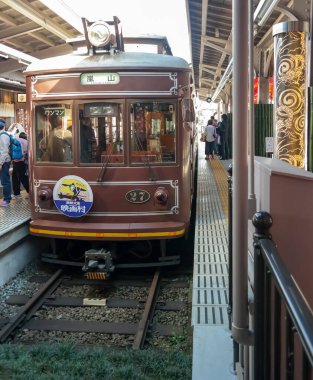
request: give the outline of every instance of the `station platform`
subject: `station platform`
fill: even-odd
[[[204,145],[200,143],[198,155],[198,177],[196,221],[194,255],[192,310],[193,346],[192,380],[222,380],[235,379],[236,377],[233,371],[233,343],[229,328],[229,319],[227,311],[228,300],[228,191],[227,178],[228,174],[226,170],[232,161],[221,161],[217,159],[211,160],[205,160]]]
[[[7,282],[11,278],[15,276],[17,272],[21,271],[27,263],[31,261],[36,256],[36,244],[29,236],[29,230],[28,226],[30,218],[30,209],[29,200],[25,199],[26,193],[25,191],[22,192],[23,198],[20,200],[12,200],[9,207],[0,207],[0,286]]]
[[[0,235],[1,237],[6,234],[29,221],[30,219],[30,210],[29,199],[25,198],[27,193],[24,191],[21,192],[22,198],[18,200],[12,198],[10,206],[6,207],[0,207]]]

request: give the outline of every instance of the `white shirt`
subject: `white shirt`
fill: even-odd
[[[215,126],[211,125],[207,125],[205,128],[206,141],[211,142],[215,141],[215,135],[214,137],[215,131]]]

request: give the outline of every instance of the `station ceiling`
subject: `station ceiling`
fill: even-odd
[[[58,14],[66,14],[64,8],[64,12],[56,13],[57,12],[44,5],[42,1],[30,0],[0,0],[0,79],[0,87],[5,88],[15,86],[20,82],[22,88],[25,81],[22,72],[30,62],[31,57],[40,59],[68,53],[72,51],[71,45],[67,44],[66,40],[77,36],[82,33],[66,21]],[[6,82],[5,78],[17,83]],[[56,5],[59,0],[55,0]],[[80,19],[81,27],[82,23]]]
[[[224,75],[225,82],[225,86],[230,86],[229,81],[231,77],[232,69],[232,0],[186,0],[190,26],[191,36],[191,44],[194,74],[195,88],[197,89],[199,97],[203,100],[207,100],[208,98],[219,99],[220,94],[216,90]],[[271,62],[266,62],[267,58],[272,58],[271,52],[273,48],[272,28],[273,24],[289,19],[296,19],[290,8],[293,4],[293,1],[287,0],[253,0],[253,5],[255,66],[256,72],[264,72],[264,62],[270,66]]]
[[[72,51],[72,47],[66,41],[82,34],[82,22],[76,14],[71,14],[71,10],[58,0],[43,1],[35,0],[0,0],[0,88],[25,88],[25,82],[22,72],[30,62],[31,57],[40,59],[68,53]],[[232,0],[185,0],[190,27],[190,34],[195,87],[201,99],[205,100],[208,96],[212,97],[215,93],[221,78],[231,70],[232,22]],[[255,46],[265,51],[272,44],[271,31],[272,25],[288,15],[288,8],[292,2],[288,0],[254,0]],[[264,16],[265,12],[269,7],[273,9]],[[228,74],[228,79],[232,76]]]

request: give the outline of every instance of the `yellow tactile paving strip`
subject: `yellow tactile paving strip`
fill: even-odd
[[[198,163],[197,192],[196,223],[195,230],[194,261],[193,290],[192,299],[192,326],[212,326],[223,326],[224,330],[229,322],[227,310],[228,304],[228,235],[227,222],[223,208],[219,196],[220,191],[218,187],[213,173],[214,170],[209,161],[204,159],[204,152],[200,149]],[[223,172],[217,162],[218,171]],[[222,161],[222,165],[226,165],[226,161]],[[195,342],[196,347],[199,342]]]
[[[220,160],[216,159],[212,160],[212,158],[209,162],[211,166],[218,190],[218,192],[222,208],[223,208],[225,218],[228,224],[228,181],[227,183],[228,174]]]

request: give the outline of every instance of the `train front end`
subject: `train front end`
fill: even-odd
[[[163,257],[166,264],[166,240],[185,236],[189,226],[193,185],[194,153],[193,144],[194,134],[190,96],[190,69],[184,60],[170,56],[147,53],[129,53],[121,51],[112,51],[112,45],[109,51],[95,49],[94,54],[76,54],[44,60],[29,66],[26,72],[27,91],[31,129],[30,144],[30,175],[32,214],[29,231],[34,235],[52,238],[52,255],[59,259],[66,255],[66,260],[83,262],[86,273],[106,274],[114,268],[115,257],[122,257],[129,262],[132,253],[138,259],[145,257],[155,249],[153,241],[160,241],[159,259]]]

